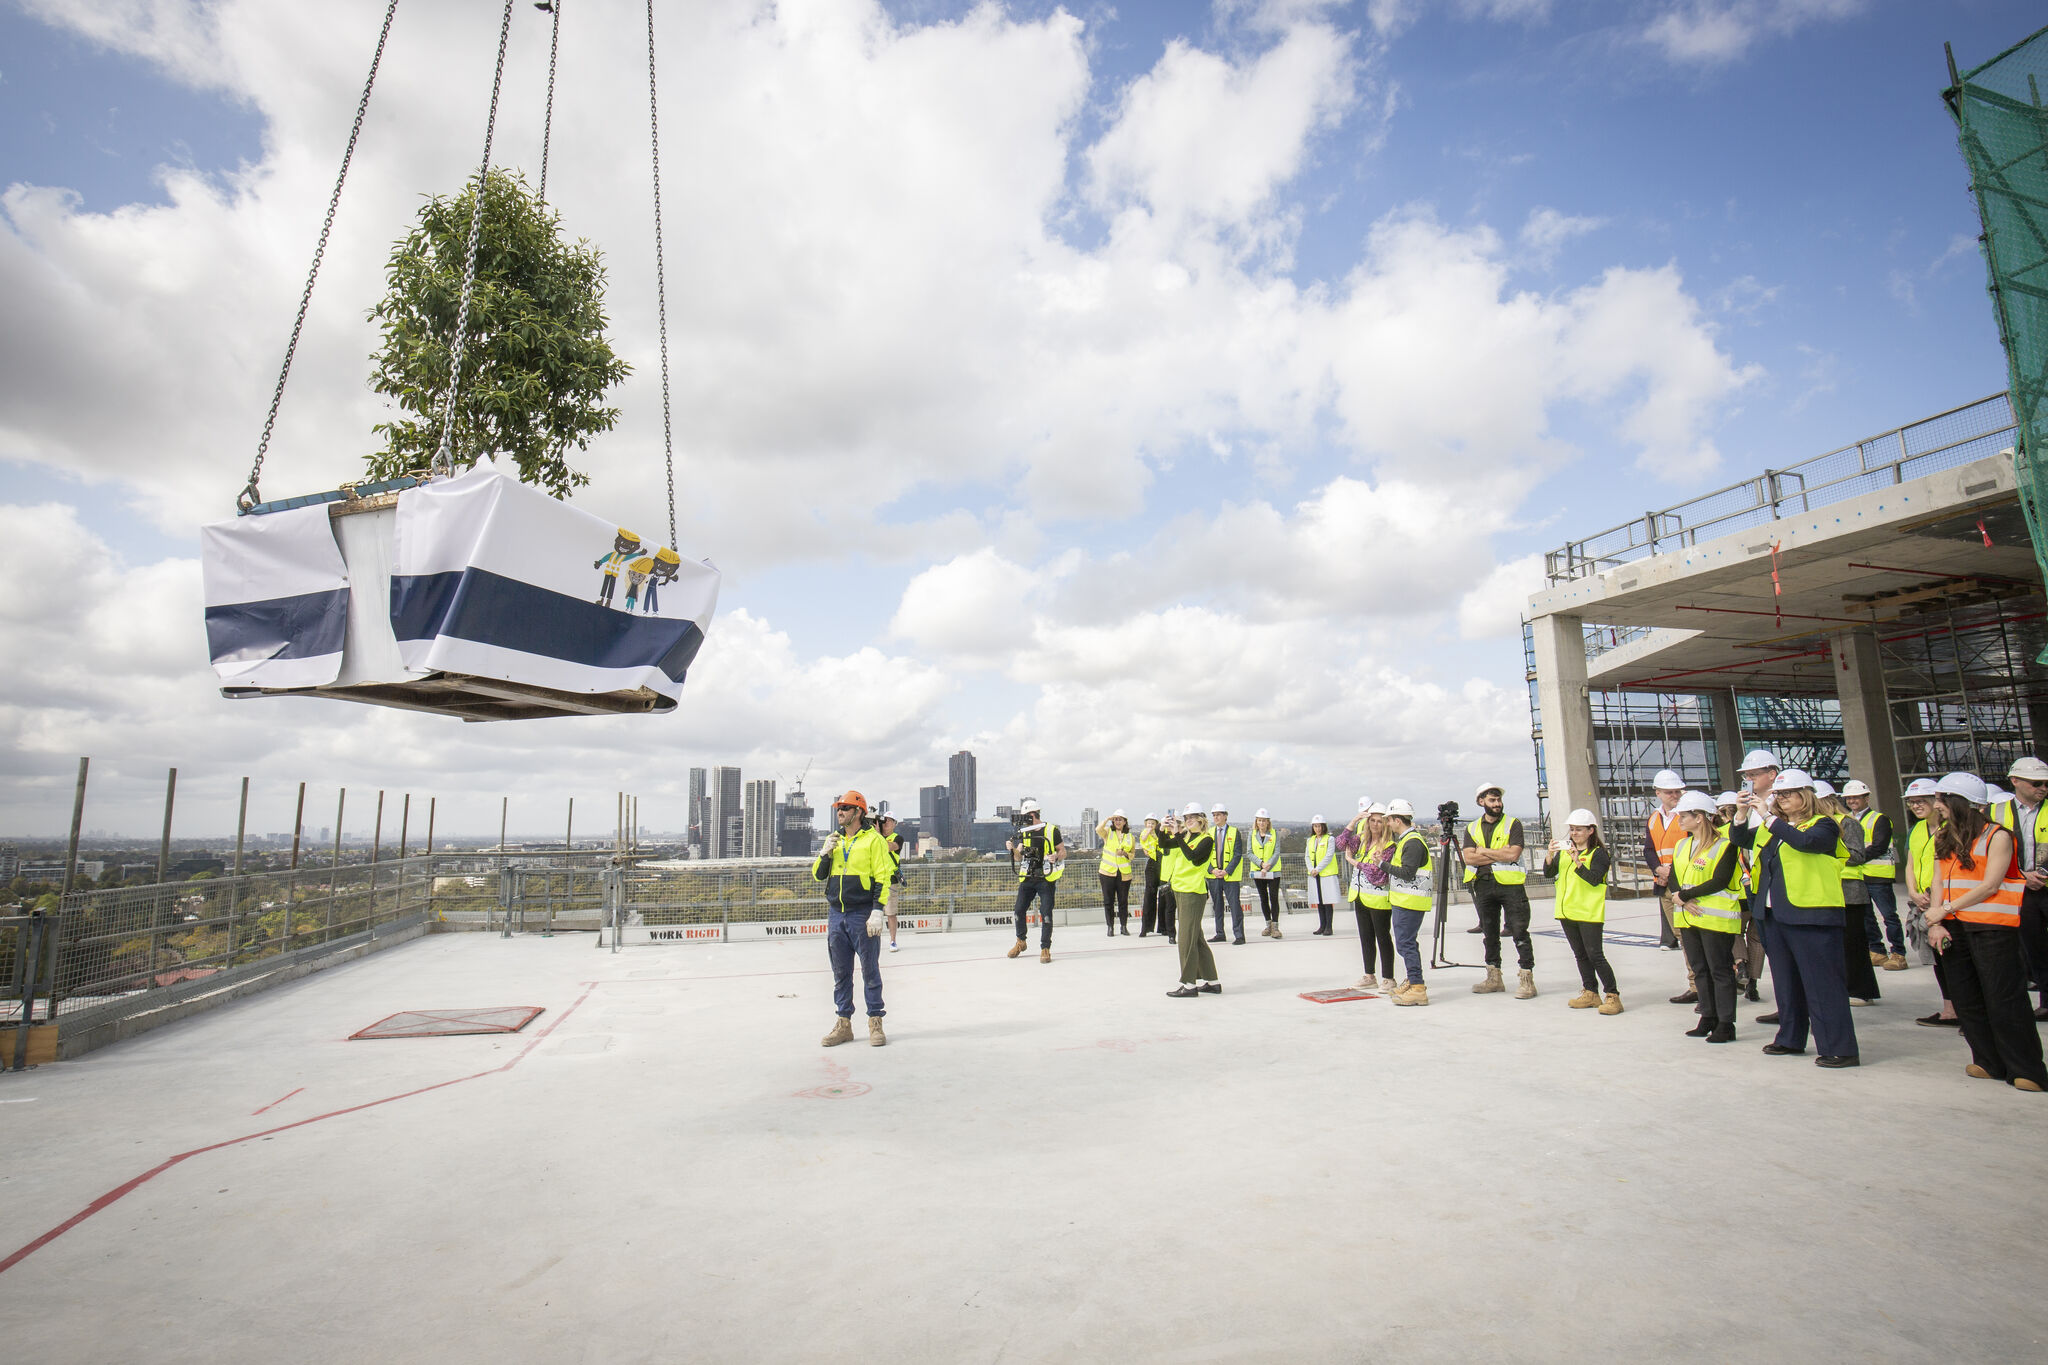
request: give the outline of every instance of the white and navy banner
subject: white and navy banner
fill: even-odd
[[[399,495],[390,586],[391,619],[400,655],[407,670],[459,672],[575,692],[598,693],[644,687],[675,699],[715,610],[721,574],[710,563],[682,558],[635,527],[614,525],[504,475],[485,461],[464,474],[404,491]]]
[[[320,686],[335,681],[342,664],[350,596],[349,573],[332,530],[327,505],[316,505],[202,526],[202,572],[206,624],[211,661],[222,682],[232,688],[288,688]]]

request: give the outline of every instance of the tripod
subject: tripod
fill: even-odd
[[[1435,921],[1430,964],[1431,969],[1452,968],[1480,969],[1480,964],[1466,964],[1449,960],[1446,950],[1448,906],[1451,898],[1450,870],[1456,863],[1457,844],[1453,831],[1453,820],[1447,819],[1441,821],[1437,861],[1440,871],[1434,888]]]

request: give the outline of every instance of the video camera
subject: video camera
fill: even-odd
[[[1460,813],[1460,804],[1453,800],[1441,803],[1437,809],[1437,820],[1447,834],[1450,830],[1452,825],[1458,820]]]

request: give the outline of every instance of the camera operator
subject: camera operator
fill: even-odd
[[[1403,961],[1407,980],[1392,992],[1392,1003],[1402,1006],[1426,1006],[1429,1002],[1423,978],[1418,936],[1433,902],[1432,859],[1428,841],[1414,829],[1413,804],[1402,798],[1387,803],[1387,833],[1393,845],[1388,867],[1388,889],[1392,907],[1394,941]],[[1449,807],[1454,818],[1456,806]]]
[[[1203,993],[1222,993],[1214,955],[1202,934],[1202,909],[1206,901],[1207,873],[1214,855],[1215,840],[1209,835],[1200,806],[1189,804],[1178,822],[1170,814],[1162,827],[1160,838],[1165,874],[1175,901],[1181,984],[1167,995],[1176,998],[1191,998]]]
[[[1473,994],[1498,993],[1505,990],[1501,962],[1502,920],[1517,949],[1519,976],[1515,999],[1531,999],[1538,993],[1533,980],[1533,946],[1529,931],[1531,913],[1525,886],[1527,872],[1523,857],[1524,832],[1520,819],[1505,817],[1503,791],[1499,784],[1484,783],[1474,796],[1482,811],[1481,820],[1467,824],[1462,837],[1463,880],[1475,903],[1484,936],[1486,979],[1472,987]]]
[[[1006,955],[1013,959],[1026,949],[1028,933],[1028,909],[1034,900],[1038,902],[1041,927],[1040,963],[1050,963],[1055,885],[1063,875],[1065,855],[1058,826],[1044,823],[1038,802],[1027,797],[1012,816],[1017,835],[1006,843],[1018,872],[1019,884],[1014,907],[1016,942]]]

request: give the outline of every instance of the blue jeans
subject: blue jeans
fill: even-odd
[[[1224,914],[1226,903],[1230,912],[1232,935],[1237,938],[1243,938],[1243,913],[1241,901],[1242,883],[1219,878],[1211,880],[1209,887],[1209,897],[1212,910],[1216,935],[1224,934]]]
[[[1906,942],[1896,906],[1895,884],[1889,881],[1867,880],[1865,886],[1871,897],[1871,903],[1864,911],[1864,926],[1869,951],[1876,954],[1887,951],[1885,937],[1880,933],[1879,920],[1881,915],[1884,929],[1889,935],[1890,946],[1889,951],[1903,956],[1906,950]]]
[[[883,912],[878,908],[849,912],[836,909],[829,910],[827,947],[834,978],[834,998],[836,1014],[850,1018],[853,1012],[852,974],[855,958],[859,959],[865,994],[866,1013],[872,1018],[880,1018],[885,1014],[879,963],[880,938],[867,935],[869,915]]]
[[[1392,925],[1394,941],[1407,973],[1407,982],[1420,985],[1423,981],[1422,963],[1418,943],[1419,934],[1429,912],[1408,909],[1397,906],[1392,909]]]

